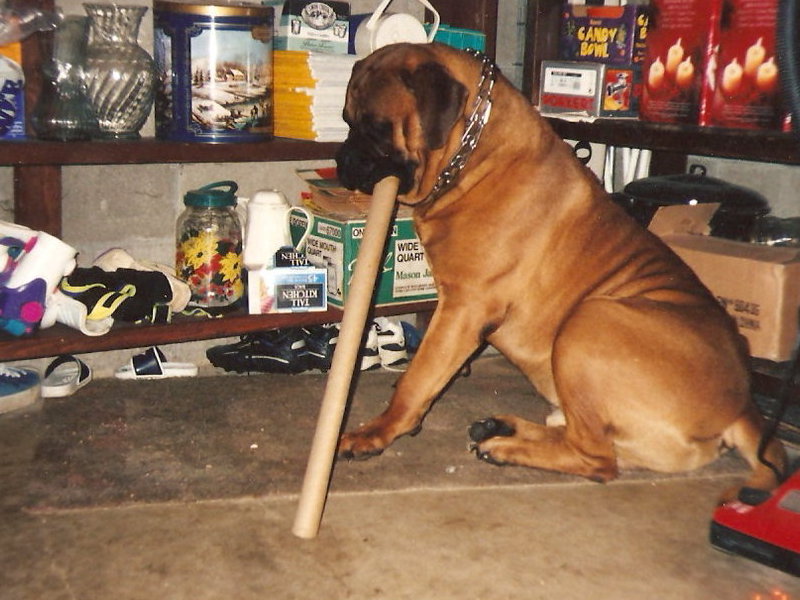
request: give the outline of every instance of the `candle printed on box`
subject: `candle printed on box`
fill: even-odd
[[[779,130],[782,120],[779,75],[776,59],[776,31],[778,0],[724,0],[719,37],[719,46],[716,58],[717,71],[709,124],[734,128]]]
[[[647,40],[647,51],[644,63],[644,83],[640,111],[643,120],[668,123],[697,124],[699,119],[704,77],[707,67],[708,51],[722,0],[652,0]]]

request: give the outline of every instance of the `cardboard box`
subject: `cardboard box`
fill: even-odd
[[[345,189],[337,180],[335,168],[301,169],[296,172],[307,184],[310,191],[304,198],[305,208],[313,213],[314,221],[305,245],[305,253],[310,263],[327,271],[328,301],[335,306],[343,306],[349,289],[370,203],[370,195]],[[437,295],[431,271],[422,246],[415,232],[410,207],[399,207],[388,238],[383,267],[378,278],[374,303],[380,306],[436,299]],[[290,229],[293,239],[299,239],[308,226],[308,219],[299,211],[291,211],[289,218]]]
[[[3,106],[0,112],[0,139],[6,140],[26,138],[25,127],[24,76],[21,57],[21,45],[18,41],[7,45],[0,45],[0,97],[3,101]]]
[[[778,362],[789,360],[798,334],[798,311],[800,307],[800,248],[765,246],[707,236],[708,224],[717,206],[713,204],[701,204],[694,206],[672,206],[660,208],[650,223],[649,229],[661,237],[693,270],[735,320],[741,332],[748,341],[752,356]]]
[[[645,53],[649,14],[647,5],[606,6],[578,5],[565,1],[562,12],[559,42],[559,58],[565,60],[586,61],[614,65],[636,65],[643,61]]]
[[[347,54],[348,48],[350,6],[348,2],[330,1],[286,0],[282,8],[278,28],[278,35],[274,41],[274,50],[298,50],[339,54]]]
[[[576,113],[591,116],[599,116],[602,104],[604,65],[596,63],[569,61],[542,61],[541,70],[541,84],[539,106],[539,110],[545,114]]]
[[[776,53],[776,35],[778,0],[726,0],[727,12],[720,26],[718,52],[716,58],[716,73],[710,124],[723,127],[748,129],[781,130],[783,113]]]
[[[573,114],[594,117],[637,117],[641,90],[641,72],[638,66],[613,66],[596,63],[572,61],[542,61],[542,68],[539,110],[544,114]]]
[[[375,306],[381,306],[435,299],[437,295],[431,271],[426,258],[424,249],[416,235],[411,217],[396,217],[387,244],[383,266],[376,284]],[[314,214],[314,222],[305,246],[305,253],[311,263],[327,272],[327,295],[329,303],[342,307],[347,297],[366,221],[363,215],[355,215],[348,217]],[[289,222],[294,236],[305,230],[307,223],[306,216],[293,212]]]
[[[433,40],[460,49],[470,49],[484,52],[486,45],[486,36],[483,32],[471,29],[455,27],[441,22]],[[424,24],[425,32],[429,35],[432,28],[432,24]]]
[[[299,312],[314,312],[327,310],[326,279],[326,271],[309,264],[305,257],[289,246],[277,250],[275,258],[276,266],[248,272],[248,314],[290,313]]]
[[[647,49],[643,67],[643,86],[640,113],[642,119],[655,122],[694,124],[698,123],[703,78],[709,50],[709,37],[713,32],[721,0],[652,0],[649,26],[647,36]]]
[[[600,117],[638,117],[642,86],[641,79],[641,65],[632,66],[606,66],[603,75],[603,90],[600,113]]]

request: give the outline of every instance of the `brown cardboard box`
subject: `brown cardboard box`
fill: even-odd
[[[661,237],[695,272],[738,323],[740,332],[747,338],[752,356],[778,362],[789,360],[798,332],[798,310],[800,306],[800,248],[763,246],[708,236],[708,224],[717,206],[713,204],[703,204],[695,206],[672,206],[659,209],[648,228]]]

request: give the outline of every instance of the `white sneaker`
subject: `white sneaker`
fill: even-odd
[[[374,324],[377,329],[377,343],[380,362],[383,367],[394,367],[408,362],[408,357],[403,329],[401,324],[384,317],[379,317],[375,319]]]
[[[360,371],[366,371],[380,368],[381,364],[381,358],[379,353],[378,338],[378,328],[374,321],[370,325],[364,345],[359,351],[360,363]]]

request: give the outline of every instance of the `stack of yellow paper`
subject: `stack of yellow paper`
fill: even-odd
[[[321,141],[342,141],[347,137],[348,127],[342,118],[346,89],[353,65],[357,59],[355,55],[327,54],[304,51],[275,50],[274,55],[274,132],[276,136]]]

